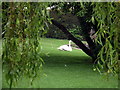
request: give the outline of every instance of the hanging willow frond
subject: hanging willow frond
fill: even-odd
[[[99,31],[97,33],[97,42],[102,44],[102,48],[99,53],[98,56],[98,61],[99,66],[103,66],[102,72],[104,70],[105,70],[104,73],[112,73],[116,75],[117,73],[118,75],[118,52],[119,54],[118,48],[119,50],[118,45],[118,40],[120,25],[120,14],[117,13],[120,12],[119,5],[120,7],[120,4],[116,2],[117,3],[113,2],[108,2],[106,3],[94,3],[94,12],[93,16],[94,16],[98,23]],[[98,71],[101,71],[101,67],[96,67],[100,70]],[[102,41],[103,40],[105,41]]]
[[[37,76],[39,69],[40,71],[42,67],[41,67],[44,62],[41,57],[40,40],[40,31],[45,32],[45,30],[44,28],[46,24],[44,23],[49,22],[49,16],[47,13],[46,8],[48,5],[48,3],[41,3],[43,2],[38,3],[32,2],[34,3],[28,2],[8,2],[10,3],[4,2],[2,6],[3,6],[3,20],[5,24],[3,25],[3,29],[6,31],[3,42],[3,56],[2,54],[3,62],[3,69],[7,69],[6,76],[6,80],[10,86],[10,88],[11,88],[13,84],[19,80],[22,76],[26,75],[32,79],[33,82],[33,79]],[[7,16],[7,20],[6,18]]]

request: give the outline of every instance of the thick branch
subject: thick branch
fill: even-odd
[[[65,33],[63,34],[66,34],[69,39],[71,40],[85,52],[85,53],[93,58],[94,58],[93,55],[89,49],[79,40],[72,35],[65,27],[56,21],[54,20],[52,20],[52,23],[56,26],[61,30]]]

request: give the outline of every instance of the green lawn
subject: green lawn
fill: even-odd
[[[43,38],[41,41],[42,51],[40,51],[46,54],[42,54],[42,58],[44,59],[45,63],[43,66],[43,73],[38,75],[40,76],[38,77],[37,77],[33,83],[33,85],[30,85],[29,79],[26,77],[23,78],[19,80],[18,84],[14,87],[19,88],[117,88],[118,86],[118,82],[117,77],[115,77],[111,76],[108,81],[104,76],[101,75],[97,72],[93,71],[93,65],[91,62],[91,58],[85,54],[82,50],[75,50],[75,48],[72,52],[62,51],[57,50],[57,46],[58,47],[61,45],[68,44],[68,40],[49,39],[47,39]],[[3,80],[2,85],[3,83],[3,88],[8,87],[8,86],[6,83],[4,77],[5,79],[4,72],[3,75]]]

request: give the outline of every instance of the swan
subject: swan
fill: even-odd
[[[65,51],[72,51],[71,43],[72,41],[70,39],[69,44],[70,45],[63,45],[58,48],[57,49]]]
[[[54,5],[46,8],[47,10],[51,10],[57,7]]]

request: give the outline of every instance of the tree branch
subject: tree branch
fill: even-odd
[[[59,28],[59,29],[63,31],[66,36],[67,34],[68,39],[72,40],[75,44],[81,48],[85,53],[93,58],[94,58],[94,57],[90,50],[79,40],[72,35],[63,25],[54,20],[51,20],[53,24]]]

